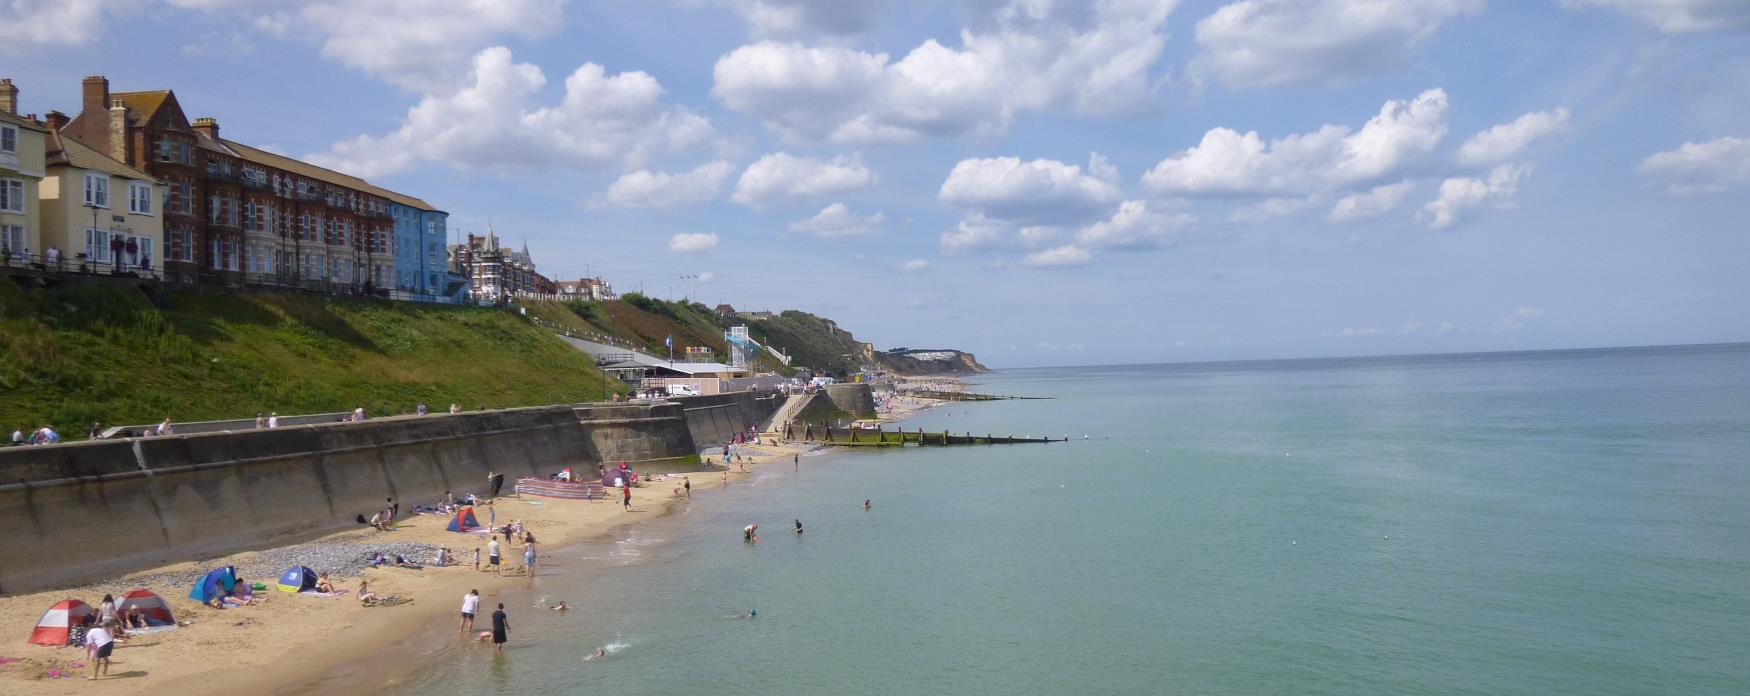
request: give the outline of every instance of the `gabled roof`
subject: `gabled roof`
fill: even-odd
[[[112,92],[109,97],[113,100],[119,100],[134,113],[135,117],[143,121],[150,120],[172,94],[170,90],[155,90],[151,91],[125,92]]]
[[[12,124],[25,129],[41,132],[48,132],[48,130],[44,125],[16,115],[8,113],[4,111],[0,111],[0,121]]]
[[[223,144],[210,138],[203,134],[195,132],[196,146],[203,149],[220,153],[235,157],[242,157],[239,153]]]
[[[48,166],[70,166],[82,169],[103,172],[116,176],[151,183],[160,183],[157,179],[124,164],[81,143],[59,132],[49,134],[48,147]]]

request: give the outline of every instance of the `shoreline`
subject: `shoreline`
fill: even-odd
[[[460,597],[470,589],[480,589],[483,608],[516,589],[533,587],[532,576],[497,576],[472,570],[472,544],[484,545],[484,536],[463,537],[444,531],[447,515],[412,515],[393,533],[360,528],[328,535],[309,542],[151,568],[105,582],[0,598],[0,624],[12,626],[20,637],[16,649],[0,649],[0,656],[23,658],[0,666],[0,692],[18,688],[43,695],[130,693],[166,687],[187,694],[273,693],[289,695],[374,690],[423,667],[425,637],[453,631]],[[178,620],[194,622],[175,631],[147,635],[118,643],[107,679],[85,681],[90,671],[83,649],[23,645],[23,639],[45,609],[60,599],[74,597],[95,605],[105,593],[117,595],[142,586],[138,580],[226,565],[240,565],[259,555],[306,545],[411,542],[450,546],[459,565],[419,570],[396,568],[363,569],[334,579],[349,595],[327,598],[274,591],[275,577],[246,577],[248,581],[268,584],[263,605],[218,611],[188,600],[186,586],[145,585],[168,601]],[[623,539],[637,523],[671,518],[687,499],[669,491],[686,475],[699,493],[750,479],[760,468],[792,455],[829,456],[830,448],[794,441],[743,447],[754,459],[745,472],[712,470],[673,475],[633,491],[633,511],[622,511],[617,500],[587,501],[501,497],[491,504],[501,521],[523,520],[537,539],[541,560],[565,558],[577,547]],[[370,582],[372,592],[412,598],[408,605],[363,609],[355,598],[360,579]],[[909,403],[896,402],[880,420],[894,422],[946,402],[909,398]],[[574,562],[560,562],[557,568],[537,563],[537,575],[587,571]],[[504,548],[507,567],[521,567],[520,545]],[[64,670],[61,678],[46,677],[55,667]]]

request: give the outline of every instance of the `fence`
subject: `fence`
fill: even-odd
[[[159,269],[149,265],[153,262],[148,258],[144,264],[123,259],[108,261],[99,261],[87,258],[82,253],[69,257],[61,253],[52,258],[45,254],[31,254],[0,251],[0,267],[20,269],[42,273],[66,275],[109,276],[144,278],[159,278]]]

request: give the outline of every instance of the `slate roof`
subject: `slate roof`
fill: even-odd
[[[160,183],[158,180],[145,173],[124,164],[58,132],[50,134],[48,142],[49,153],[47,162],[48,166],[67,165],[87,170],[100,171],[116,176],[151,183]]]

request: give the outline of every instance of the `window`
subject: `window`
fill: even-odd
[[[0,124],[0,152],[17,154],[18,130],[12,126]]]
[[[103,174],[87,172],[85,176],[85,204],[101,208],[109,208],[109,177]]]
[[[131,213],[146,215],[152,214],[152,185],[136,182],[131,182],[129,186],[130,193],[129,202],[129,209]]]
[[[85,254],[87,258],[95,262],[104,263],[111,261],[110,235],[106,230],[92,229],[85,229]]]
[[[0,179],[0,211],[18,213],[25,212],[24,181],[16,179]]]
[[[21,255],[26,251],[25,240],[25,227],[17,225],[0,225],[0,250],[13,255]]]
[[[185,214],[191,214],[192,199],[191,188],[187,182],[177,182],[170,185],[168,198],[167,211]]]
[[[186,165],[191,163],[190,148],[188,143],[168,138],[158,140],[158,161]]]

